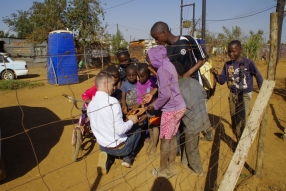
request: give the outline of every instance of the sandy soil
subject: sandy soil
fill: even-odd
[[[76,123],[80,112],[72,107],[71,103],[60,94],[64,93],[75,96],[79,100],[84,90],[92,86],[97,70],[89,70],[89,79],[87,74],[79,72],[80,84],[57,86],[48,84],[46,78],[46,69],[42,67],[32,67],[29,72],[29,76],[20,80],[43,81],[45,86],[32,89],[22,89],[15,91],[0,92],[0,114],[1,118],[0,123],[2,134],[2,147],[7,173],[7,178],[0,182],[0,190],[123,190],[134,190],[138,191],[153,190],[213,190],[218,187],[230,161],[236,144],[234,136],[229,126],[230,120],[227,97],[228,91],[225,85],[217,87],[216,95],[208,102],[210,118],[214,129],[215,138],[214,142],[200,142],[199,146],[205,174],[202,178],[192,174],[190,169],[177,166],[178,173],[168,180],[163,178],[154,178],[149,174],[149,170],[159,165],[159,142],[157,153],[149,158],[146,153],[146,147],[142,139],[134,165],[129,169],[122,167],[120,159],[116,159],[107,175],[99,176],[96,171],[99,149],[98,145],[94,139],[87,137],[83,143],[79,161],[71,163],[71,137],[73,128]],[[238,181],[236,190],[286,190],[286,165],[285,161],[286,155],[285,149],[286,143],[281,139],[286,123],[285,117],[286,111],[286,86],[285,81],[286,61],[278,63],[276,78],[276,86],[270,102],[270,106],[268,110],[268,123],[265,150],[263,174],[261,179],[252,175],[255,169],[257,154],[257,138],[251,148],[247,161]],[[267,72],[267,65],[262,62],[257,65],[264,77]],[[221,69],[221,61],[215,60],[213,65]],[[257,87],[253,92],[253,105],[257,95]],[[177,161],[181,160],[177,157]]]

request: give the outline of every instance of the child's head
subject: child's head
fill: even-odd
[[[133,84],[137,82],[137,66],[135,64],[131,64],[127,67],[126,71],[127,79],[129,82],[129,83]]]
[[[121,67],[126,68],[128,67],[130,58],[130,55],[127,49],[125,48],[119,48],[116,54],[118,60]]]
[[[112,74],[114,81],[114,85],[116,86],[118,84],[119,80],[119,73],[117,67],[115,65],[111,65],[107,67],[106,70],[107,71],[111,73],[112,73]]]
[[[228,56],[229,56],[232,61],[233,59],[233,61],[238,59],[239,58],[242,51],[242,46],[240,41],[238,40],[235,40],[231,41],[228,45]]]
[[[175,67],[176,70],[178,74],[179,79],[180,78],[184,75],[184,71],[185,71],[183,66],[180,62],[176,61],[174,61],[172,62]]]
[[[99,91],[103,91],[109,94],[110,96],[113,90],[113,78],[112,73],[102,70],[104,71],[100,71],[97,75],[95,79],[96,86]]]
[[[166,43],[170,44],[168,42],[168,38],[170,33],[168,25],[166,23],[159,21],[160,22],[156,22],[152,27],[150,32],[152,37],[153,37],[158,45],[165,45]]]
[[[147,82],[150,76],[150,70],[148,68],[148,64],[144,63],[140,63],[139,65],[138,63],[138,75],[140,83],[143,84]]]

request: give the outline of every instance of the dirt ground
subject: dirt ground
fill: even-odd
[[[0,125],[2,133],[2,149],[8,178],[0,182],[0,190],[122,190],[134,190],[138,191],[153,190],[180,190],[184,191],[199,190],[215,190],[219,185],[233,155],[236,142],[230,127],[230,119],[227,100],[228,92],[226,85],[218,86],[214,97],[208,101],[209,114],[215,137],[213,142],[200,142],[199,147],[205,173],[203,177],[195,176],[190,169],[177,166],[178,173],[169,179],[151,177],[149,170],[159,165],[159,142],[157,152],[154,156],[148,156],[142,139],[135,162],[130,169],[120,166],[121,160],[117,158],[107,175],[99,176],[96,171],[99,151],[98,143],[91,137],[85,138],[79,160],[71,163],[71,137],[73,128],[76,123],[80,112],[74,108],[68,100],[60,95],[64,93],[80,99],[83,92],[93,85],[95,75],[100,70],[94,69],[89,70],[89,76],[84,72],[79,72],[80,83],[69,85],[56,86],[47,83],[46,68],[38,66],[29,69],[29,76],[20,80],[40,81],[44,82],[45,86],[32,89],[22,89],[10,91],[0,92]],[[285,79],[286,61],[280,61],[277,68],[275,89],[270,101],[270,106],[268,110],[268,123],[264,157],[264,166],[261,180],[254,175],[257,156],[257,138],[251,148],[247,160],[236,186],[236,190],[266,190],[286,190],[286,154],[285,150],[286,144],[281,137],[286,126],[286,83]],[[264,78],[267,72],[267,65],[262,62],[257,65]],[[257,85],[253,92],[252,104],[254,104],[258,91]],[[214,60],[213,65],[218,68],[222,68],[222,62]],[[181,157],[177,157],[178,164]]]

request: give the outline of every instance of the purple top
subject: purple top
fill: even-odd
[[[161,109],[163,111],[170,112],[182,109],[186,107],[185,102],[181,94],[180,95],[180,91],[178,83],[178,75],[176,70],[173,64],[172,64],[167,56],[167,52],[165,47],[161,45],[152,48],[148,51],[148,55],[151,62],[151,65],[155,68],[157,68],[157,77],[159,84],[158,98],[154,105],[153,104],[155,110]]]
[[[263,79],[260,73],[254,63],[254,62],[248,59],[243,57],[244,58],[240,61],[229,61],[225,63],[221,73],[218,79],[218,83],[222,85],[226,82],[228,83],[228,86],[231,92],[236,93],[242,93],[244,94],[252,91],[253,89],[253,77],[255,77],[259,88],[260,89],[262,85],[263,81]]]
[[[143,95],[148,93],[153,90],[153,89],[158,87],[156,83],[157,81],[157,79],[153,76],[151,74],[149,78],[145,84],[141,84],[139,80],[137,82],[137,103],[141,104],[143,99]],[[155,99],[154,96],[150,103]]]

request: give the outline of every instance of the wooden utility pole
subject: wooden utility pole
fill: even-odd
[[[193,5],[193,16],[192,23],[193,21],[192,26],[192,35],[194,38],[195,28],[195,3],[191,4]]]
[[[278,60],[277,55],[278,55],[277,52],[279,48],[278,45],[278,30],[279,32],[278,23],[278,13],[276,12],[270,14],[270,58],[268,68],[267,79],[270,80],[275,80],[275,78],[276,68]]]
[[[280,47],[281,41],[282,29],[284,14],[285,0],[277,0],[276,12],[278,13],[278,40],[277,44],[278,48],[277,57],[278,61],[280,59],[280,55],[282,54],[280,54],[281,50]]]
[[[183,20],[182,16],[183,12],[183,7],[189,6],[193,6],[193,16],[192,20],[193,24],[192,23],[193,33],[195,29],[195,3],[191,4],[189,4],[183,5],[183,0],[181,0],[181,4],[180,8],[181,6],[180,15],[180,35],[182,35],[182,28],[183,28],[182,24]]]
[[[275,12],[270,14],[270,58],[268,67],[267,80],[271,80],[275,81],[275,78],[276,68],[278,60],[278,56],[277,52],[279,48],[278,43],[278,14],[279,13]],[[260,127],[260,131],[258,143],[257,159],[256,166],[255,174],[260,178],[261,178],[263,165],[264,153],[264,146],[266,137],[266,133],[268,118],[268,114],[269,102],[267,105],[266,111],[263,117]]]
[[[182,16],[183,12],[182,14],[183,8],[183,0],[181,0],[180,13],[180,35],[182,35],[182,20],[183,20]]]
[[[206,43],[205,42],[205,32],[206,18],[206,0],[202,0],[202,44]]]

